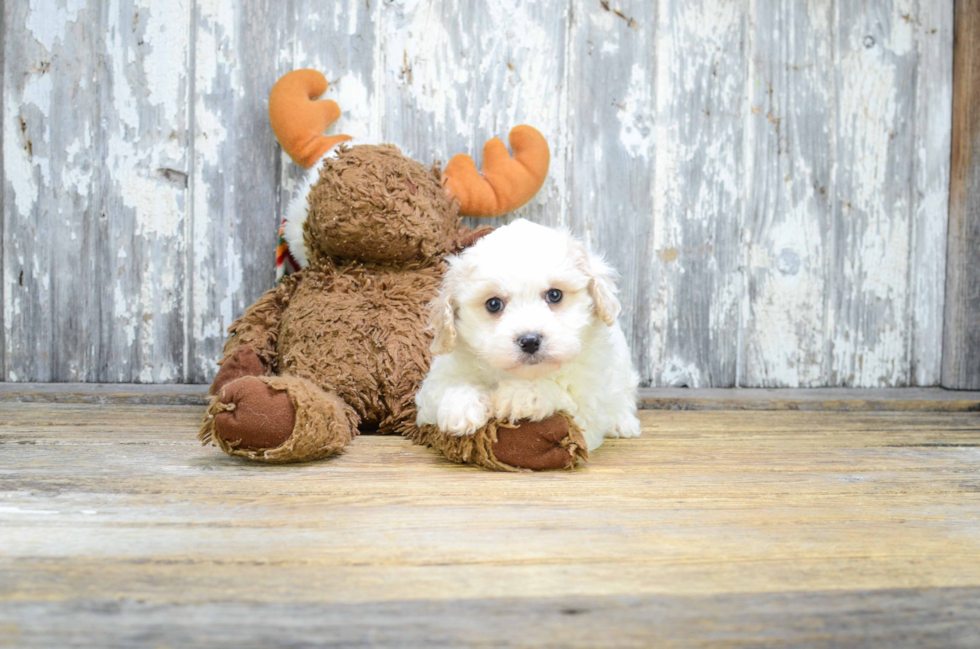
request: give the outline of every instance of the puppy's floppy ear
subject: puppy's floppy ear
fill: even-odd
[[[615,282],[617,275],[616,271],[601,258],[597,255],[589,253],[582,242],[575,241],[574,245],[579,267],[589,278],[587,290],[592,300],[597,317],[608,326],[612,326],[621,311],[621,305],[617,296],[618,290]]]
[[[457,272],[454,268],[451,257],[447,273],[443,279],[439,294],[429,305],[430,314],[429,328],[434,330],[434,337],[430,348],[433,353],[438,355],[451,353],[455,349],[457,335],[454,321],[455,317],[453,302],[453,298],[457,283]]]
[[[457,233],[457,249],[461,251],[474,245],[480,239],[494,231],[494,228],[489,226],[481,226],[475,229],[466,228]]]

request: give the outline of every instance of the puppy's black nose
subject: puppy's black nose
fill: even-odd
[[[541,335],[537,333],[527,333],[519,336],[517,343],[523,352],[530,354],[536,353],[540,347],[542,339]]]

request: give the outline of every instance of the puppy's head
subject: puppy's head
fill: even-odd
[[[612,326],[620,310],[612,269],[599,258],[588,253],[584,245],[565,232],[548,228],[520,219],[496,230],[459,255],[449,259],[449,268],[439,295],[432,305],[432,327],[436,331],[431,350],[437,354],[450,353],[459,343],[492,367],[507,371],[521,378],[532,379],[550,373],[576,358],[581,351],[589,328],[599,321]]]

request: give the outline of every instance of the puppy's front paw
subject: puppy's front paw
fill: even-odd
[[[488,422],[491,412],[491,402],[489,396],[471,387],[449,388],[442,397],[437,414],[437,425],[441,431],[455,435],[470,435],[474,433]]]
[[[616,426],[611,436],[619,438],[633,438],[641,435],[641,425],[639,420],[634,413],[623,413],[617,419]]]
[[[509,381],[500,384],[493,394],[493,411],[496,418],[513,423],[525,418],[533,421],[541,421],[563,407],[564,402],[561,390],[556,384],[549,382]]]

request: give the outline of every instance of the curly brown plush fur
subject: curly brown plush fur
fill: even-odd
[[[445,193],[438,167],[428,168],[403,156],[394,145],[342,147],[336,156],[325,159],[308,197],[309,213],[303,229],[309,265],[260,297],[232,327],[212,390],[214,397],[198,436],[205,443],[215,443],[231,455],[264,462],[307,461],[335,453],[357,435],[358,425],[411,436],[416,442],[439,448],[450,458],[500,470],[570,467],[587,456],[580,432],[569,417],[555,419],[553,429],[541,421],[522,432],[501,432],[493,422],[470,441],[429,430],[416,431],[414,396],[429,367],[432,333],[426,329],[426,306],[436,295],[445,270],[444,257],[489,231],[461,228],[456,202]]]
[[[351,408],[337,397],[318,389],[308,381],[290,376],[243,377],[226,386],[224,393],[229,399],[213,399],[198,437],[205,443],[213,442],[230,455],[271,463],[302,462],[333,454],[342,449],[357,433],[357,416]],[[268,428],[280,428],[285,420],[291,424],[282,436]],[[251,444],[241,438],[249,435],[259,444]],[[277,437],[276,442],[270,442],[269,437]],[[268,443],[271,448],[266,448],[263,443]]]
[[[588,460],[587,446],[581,430],[567,413],[559,412],[540,422],[525,421],[515,425],[492,421],[472,435],[460,436],[447,436],[434,426],[424,426],[409,433],[415,443],[439,449],[447,459],[458,463],[473,464],[492,470],[505,471],[569,469]]]
[[[439,260],[453,250],[458,227],[457,208],[451,203],[441,185],[441,172],[437,166],[427,169],[421,164],[402,155],[398,148],[390,145],[343,147],[337,159],[328,159],[320,170],[320,178],[309,195],[310,210],[305,229],[307,248],[317,260],[340,259],[355,260],[367,263],[400,265]]]

